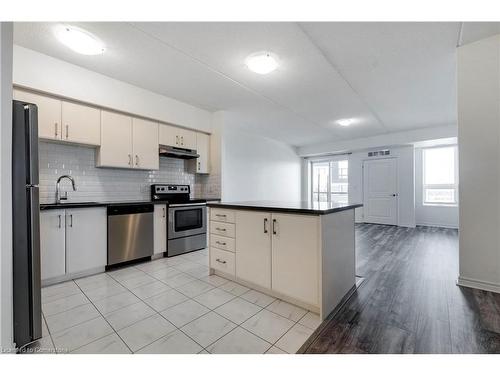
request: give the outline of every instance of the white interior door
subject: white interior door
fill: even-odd
[[[364,222],[371,223],[397,225],[398,192],[397,189],[397,159],[392,158],[382,159],[368,160],[364,161],[363,166],[364,196]]]

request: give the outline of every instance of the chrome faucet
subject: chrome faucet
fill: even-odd
[[[67,191],[64,192],[64,196],[61,196],[60,189],[60,181],[65,178],[69,179],[71,181],[72,185],[73,191],[76,191],[76,188],[74,179],[69,175],[62,175],[57,179],[56,186],[56,203],[58,204],[62,202],[60,201],[65,201],[68,199],[67,195]]]

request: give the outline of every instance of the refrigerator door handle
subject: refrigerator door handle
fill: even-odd
[[[39,163],[38,158],[38,138],[37,107],[34,105],[27,104],[24,106],[27,120],[26,129],[27,144],[28,148],[29,172],[28,171],[29,179],[28,184],[37,185],[39,182],[39,178],[38,167]]]

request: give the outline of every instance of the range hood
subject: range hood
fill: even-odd
[[[159,148],[159,156],[162,157],[168,157],[184,159],[194,159],[200,157],[200,156],[195,150],[180,148],[177,147],[160,145]]]

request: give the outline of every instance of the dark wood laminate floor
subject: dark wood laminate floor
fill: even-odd
[[[318,334],[305,349],[305,353],[500,353],[500,294],[459,287],[455,284],[458,273],[458,230],[426,227],[407,228],[379,225],[361,224],[356,226],[357,274],[365,277],[365,281],[339,312],[328,322],[320,327]]]

